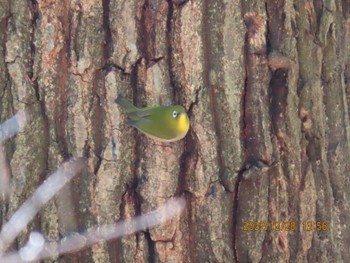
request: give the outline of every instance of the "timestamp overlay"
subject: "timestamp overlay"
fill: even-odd
[[[328,223],[324,221],[305,221],[300,222],[288,221],[265,222],[261,221],[246,221],[245,223],[244,221],[242,226],[244,231],[265,231],[269,230],[276,231],[294,231],[300,229],[304,231],[327,231],[328,229]]]

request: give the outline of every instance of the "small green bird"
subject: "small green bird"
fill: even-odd
[[[114,101],[125,110],[129,118],[127,123],[132,126],[135,127],[143,133],[156,140],[164,142],[171,142],[179,140],[185,137],[190,127],[190,121],[184,107],[179,105],[169,106],[153,106],[142,108],[137,107],[120,95]]]

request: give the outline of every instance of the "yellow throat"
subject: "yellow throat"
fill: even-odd
[[[177,129],[178,133],[178,138],[183,138],[186,134],[189,128],[190,124],[189,119],[186,113],[182,113],[178,118],[179,118],[178,123]]]

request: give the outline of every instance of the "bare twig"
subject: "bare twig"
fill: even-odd
[[[60,166],[58,170],[46,179],[38,188],[31,197],[26,200],[23,204],[3,227],[0,233],[0,262],[27,262],[46,258],[70,252],[76,251],[102,240],[108,240],[131,234],[138,231],[160,224],[172,218],[180,213],[185,207],[185,198],[173,198],[158,208],[150,212],[140,216],[113,224],[109,224],[93,227],[81,234],[76,233],[66,237],[56,242],[46,242],[42,234],[38,232],[31,232],[27,244],[18,251],[12,253],[4,254],[14,240],[33,218],[41,208],[48,201],[67,183],[84,167],[84,158],[80,158],[66,162]],[[9,177],[6,171],[6,166],[5,151],[1,144],[4,141],[19,132],[26,124],[26,117],[24,112],[19,111],[15,116],[8,120],[0,126],[0,195],[9,191]]]
[[[16,115],[6,121],[2,124],[0,124],[0,194],[5,196],[9,194],[10,190],[9,183],[10,179],[9,170],[6,164],[6,156],[4,147],[1,145],[4,141],[13,136],[21,130],[27,124],[27,120],[26,115],[24,111],[18,111]]]
[[[82,169],[84,162],[82,158],[80,158],[75,160],[69,161],[60,166],[58,170],[45,180],[43,184],[39,186],[32,196],[24,202],[22,206],[15,212],[11,218],[3,227],[0,233],[0,254],[5,252],[6,250],[17,236],[26,226],[32,219],[44,204],[50,200],[56,193]]]
[[[9,138],[13,136],[21,130],[22,130],[25,125],[26,125],[27,121],[26,115],[24,111],[18,111],[17,114],[0,125],[0,144],[2,143]]]
[[[30,237],[27,245],[18,252],[17,252],[0,257],[0,261],[8,263],[16,262],[26,262],[34,260],[38,260],[70,252],[76,251],[102,240],[108,240],[131,234],[138,231],[160,224],[179,214],[185,207],[185,198],[173,198],[158,208],[144,215],[140,216],[113,224],[109,224],[98,226],[88,229],[85,233],[72,235],[62,239],[57,242],[47,242],[43,244],[40,238],[36,232],[35,238]],[[37,250],[42,249],[41,253]]]

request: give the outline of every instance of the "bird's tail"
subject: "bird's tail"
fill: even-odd
[[[135,106],[121,95],[117,95],[119,96],[115,99],[115,103],[116,103],[124,109],[125,109],[127,113],[139,110],[140,109]]]

